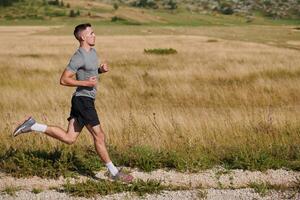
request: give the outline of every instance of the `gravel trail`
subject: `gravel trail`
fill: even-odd
[[[180,191],[164,191],[158,194],[146,194],[142,198],[133,193],[120,193],[104,196],[97,196],[96,199],[147,199],[152,200],[156,199],[161,200],[176,199],[180,200],[185,199],[266,199],[300,199],[300,190],[290,190],[282,191],[270,190],[264,195],[257,193],[252,188],[248,188],[250,183],[268,183],[272,185],[280,185],[286,187],[292,187],[300,184],[300,172],[284,170],[285,169],[273,170],[268,170],[264,172],[256,171],[232,170],[226,170],[219,167],[197,173],[182,173],[173,171],[169,171],[161,169],[148,173],[139,171],[135,169],[129,169],[135,178],[144,180],[153,179],[161,181],[163,184],[177,186],[186,186],[190,190]],[[58,192],[52,189],[54,187],[59,187],[67,181],[62,177],[56,180],[52,179],[43,179],[38,177],[24,178],[15,178],[0,172],[0,200],[5,199],[16,199],[20,200],[27,199],[77,199],[87,199],[70,196],[67,194]],[[4,190],[10,187],[19,188],[17,192],[12,196],[5,193]],[[81,176],[76,179],[70,177],[68,181],[73,182],[84,181],[88,179],[88,177]],[[105,171],[98,171],[96,177],[107,179],[104,175]],[[30,191],[35,188],[41,189],[42,192],[36,194]]]

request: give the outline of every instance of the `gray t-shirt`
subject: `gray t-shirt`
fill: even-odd
[[[66,69],[76,73],[76,79],[79,80],[87,80],[91,77],[94,76],[98,76],[98,69],[99,63],[97,54],[94,48],[91,48],[89,52],[88,52],[84,49],[80,47],[74,54],[71,58],[69,63]],[[73,95],[78,96],[83,96],[90,97],[94,99],[95,99],[96,93],[96,87],[95,87],[78,86],[76,90]]]

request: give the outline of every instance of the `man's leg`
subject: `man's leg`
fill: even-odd
[[[105,135],[103,130],[100,124],[92,127],[91,125],[86,125],[86,127],[92,135],[93,136],[95,148],[97,153],[100,157],[101,159],[104,163],[108,163],[112,161],[111,160],[109,156],[108,152],[106,148],[105,141]]]
[[[112,176],[114,180],[120,180],[124,182],[128,183],[132,182],[133,178],[131,175],[121,172],[115,167],[110,158],[106,147],[105,140],[105,135],[100,124],[92,127],[91,125],[86,125],[87,128],[92,135],[93,136],[95,148],[97,153],[101,159],[105,164]]]
[[[69,120],[68,128],[67,132],[61,128],[56,126],[48,126],[45,132],[45,134],[49,136],[59,140],[67,144],[73,144],[76,140],[80,133],[83,127],[80,126],[77,121],[73,118]]]
[[[48,126],[44,124],[40,124],[35,121],[32,117],[31,117],[24,121],[24,123],[17,127],[13,135],[17,136],[21,134],[33,131],[42,132],[49,136],[59,140],[65,143],[70,144],[74,143],[77,138],[83,127],[79,125],[77,121],[73,118],[69,120],[68,128],[67,132],[60,128],[61,127],[52,126]]]

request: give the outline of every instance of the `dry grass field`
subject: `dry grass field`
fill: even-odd
[[[177,28],[150,32],[146,34],[139,32],[123,35],[130,29],[123,25],[124,29],[117,34],[106,34],[110,31],[96,26],[97,43],[95,47],[102,61],[107,61],[110,67],[110,72],[100,76],[96,105],[101,122],[107,135],[107,143],[121,153],[129,148],[137,146],[147,146],[154,150],[176,152],[182,155],[185,163],[195,159],[196,164],[201,166],[202,162],[225,163],[234,163],[237,159],[240,163],[265,164],[269,168],[287,166],[299,170],[300,148],[300,72],[299,31],[292,41],[282,41],[282,37],[275,34],[266,35],[264,42],[261,32],[257,31],[252,43],[248,41],[240,34],[235,41],[232,35],[243,32],[243,27],[233,28],[234,32],[230,34],[221,28]],[[78,45],[72,35],[72,27],[64,28],[70,33],[56,34],[51,31],[58,27],[9,27],[1,26],[0,31],[0,65],[1,69],[0,78],[1,101],[0,106],[0,151],[5,152],[9,147],[23,149],[44,149],[48,150],[65,145],[38,133],[28,134],[12,139],[11,134],[17,123],[31,114],[37,121],[51,125],[56,125],[66,128],[70,107],[70,101],[74,88],[59,86],[59,79],[61,74]],[[155,48],[172,48],[177,50],[178,54],[166,55],[148,55],[143,50]],[[92,141],[86,129],[79,138],[74,147],[92,146]],[[275,27],[280,31],[284,31],[287,27]],[[251,33],[251,28],[247,27],[245,33]],[[292,43],[297,49],[287,48]]]

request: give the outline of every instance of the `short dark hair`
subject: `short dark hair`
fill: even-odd
[[[86,30],[87,27],[91,27],[91,24],[89,23],[83,23],[85,24],[80,24],[76,26],[74,30],[74,34],[75,38],[79,41],[81,40],[80,33],[85,30]]]

